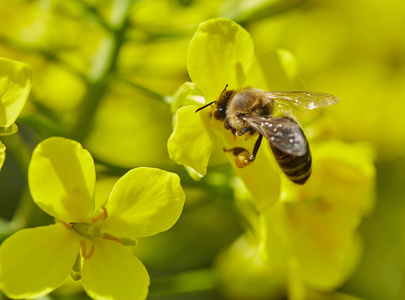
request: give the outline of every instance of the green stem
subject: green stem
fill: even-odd
[[[92,6],[84,1],[80,0],[70,0],[75,2],[78,7],[78,9],[81,9],[85,15],[85,19],[91,19],[98,23],[99,24],[104,28],[110,31],[110,27],[108,23],[100,16],[95,7]]]
[[[246,27],[249,23],[253,21],[257,21],[277,15],[282,14],[286,12],[297,8],[305,4],[309,0],[287,0],[285,1],[273,1],[263,2],[263,4],[256,7],[250,10],[246,11],[233,11],[228,15],[226,17],[230,18],[241,25],[241,26]]]
[[[94,59],[95,64],[90,72],[90,78],[87,91],[83,99],[76,121],[73,125],[69,135],[72,138],[80,142],[84,139],[89,132],[95,114],[98,106],[108,90],[109,84],[109,75],[115,71],[118,55],[121,47],[124,41],[124,36],[127,25],[127,19],[130,6],[133,2],[128,0],[117,2],[116,12],[119,12],[114,15],[113,25],[114,25],[100,46],[98,55]]]
[[[119,75],[116,74],[111,77],[113,79],[119,80],[119,81],[128,85],[136,89],[140,92],[152,99],[156,100],[163,103],[167,105],[171,105],[170,97],[168,96],[163,95],[147,88],[135,82],[129,80]]]

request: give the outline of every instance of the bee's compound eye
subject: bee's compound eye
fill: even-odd
[[[222,107],[218,107],[216,111],[214,113],[214,118],[217,120],[221,120],[225,119],[226,115],[226,109],[225,109]]]

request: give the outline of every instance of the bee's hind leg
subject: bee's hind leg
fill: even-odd
[[[237,147],[229,149],[224,148],[224,151],[228,152],[232,152],[232,153],[235,157],[235,162],[236,166],[240,168],[244,168],[255,160],[257,153],[260,147],[263,136],[259,135],[258,139],[256,141],[252,154],[249,153],[249,151],[242,147]]]
[[[258,138],[255,143],[252,155],[250,157],[250,161],[253,162],[255,160],[256,156],[261,144],[263,136],[260,134]]]

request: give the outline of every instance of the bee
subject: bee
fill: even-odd
[[[227,84],[218,100],[211,102],[196,110],[196,112],[213,104],[216,104],[213,116],[216,120],[223,121],[225,129],[230,130],[235,137],[247,134],[253,135],[257,132],[258,136],[251,155],[247,149],[240,147],[223,150],[231,152],[236,157],[235,162],[238,167],[242,168],[252,163],[255,159],[261,144],[263,136],[268,140],[275,159],[283,173],[293,182],[302,185],[307,181],[311,173],[312,158],[307,139],[301,127],[295,119],[290,116],[290,108],[309,110],[338,103],[339,99],[331,94],[315,92],[297,91],[264,91],[258,88],[248,87],[238,90],[227,90]]]

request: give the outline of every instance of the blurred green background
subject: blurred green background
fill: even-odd
[[[327,110],[331,128],[340,140],[349,142],[366,141],[374,148],[377,168],[376,205],[371,214],[363,220],[360,229],[364,244],[364,252],[358,268],[339,290],[340,294],[326,295],[321,299],[352,299],[343,294],[365,299],[405,299],[405,293],[405,208],[405,18],[405,2],[398,0],[329,1],[325,0],[143,0],[12,0],[0,2],[0,56],[25,62],[33,67],[34,83],[30,98],[17,123],[20,129],[19,134],[2,139],[7,148],[6,162],[0,174],[0,201],[1,231],[3,238],[18,228],[47,224],[52,221],[37,209],[30,198],[26,183],[26,169],[31,151],[40,140],[50,136],[65,136],[78,140],[90,151],[98,164],[98,178],[105,189],[112,185],[113,178],[136,166],[154,166],[178,173],[186,190],[187,202],[184,213],[172,230],[142,241],[137,253],[151,274],[152,282],[149,299],[227,299],[213,270],[218,255],[243,232],[243,222],[234,204],[233,173],[227,164],[213,167],[201,182],[194,182],[183,169],[169,159],[166,144],[172,128],[172,114],[166,101],[184,81],[189,81],[186,62],[188,43],[201,22],[217,17],[230,18],[244,27],[253,37],[256,54],[279,48],[288,50],[294,55],[302,84],[295,88],[330,93],[340,98],[340,103]],[[87,299],[78,289],[68,285],[49,297],[53,299]],[[280,299],[263,293],[258,299]]]

